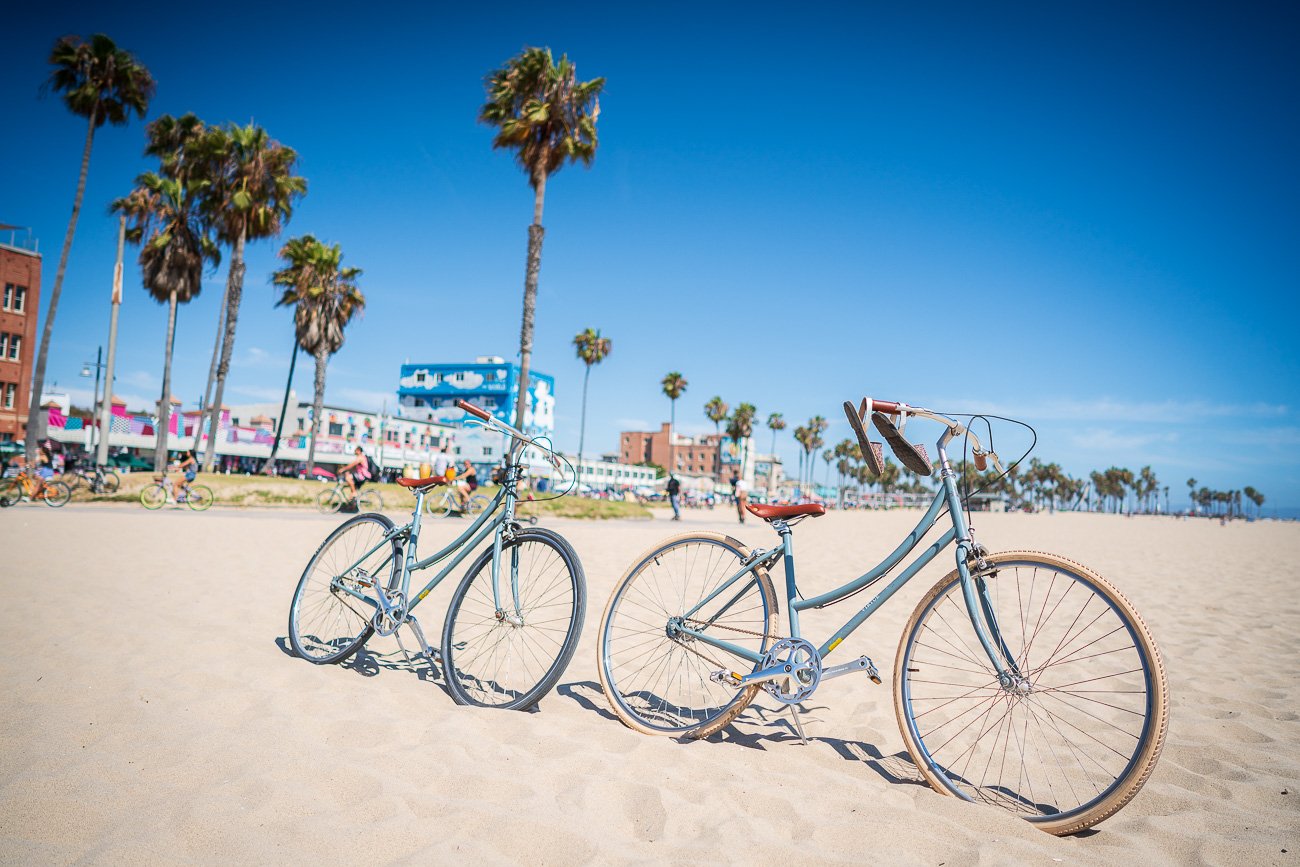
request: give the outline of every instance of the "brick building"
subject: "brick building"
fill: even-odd
[[[37,325],[41,279],[41,257],[32,241],[23,241],[12,235],[8,243],[0,242],[0,443],[24,438],[30,400],[30,387],[37,346]],[[14,227],[0,225],[0,229],[10,230]]]
[[[696,438],[675,434],[670,446],[669,424],[664,422],[658,432],[624,432],[620,434],[620,461],[626,464],[636,464],[648,461],[671,471],[693,475],[705,475],[717,480],[721,472],[721,437],[715,434]]]

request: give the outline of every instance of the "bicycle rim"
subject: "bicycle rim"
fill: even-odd
[[[140,496],[140,502],[146,509],[153,510],[157,510],[167,503],[167,491],[161,484],[155,484],[147,487],[142,490]]]
[[[212,490],[206,486],[200,485],[190,487],[186,495],[186,500],[189,508],[195,511],[205,511],[213,505],[214,497]]]
[[[55,508],[61,507],[67,503],[71,496],[71,492],[68,486],[64,483],[55,481],[46,484],[43,498],[47,506]]]
[[[295,591],[289,614],[289,636],[294,652],[317,665],[338,662],[354,653],[372,634],[371,619],[375,608],[345,591],[347,587],[373,599],[376,581],[387,581],[387,589],[394,589],[400,579],[400,545],[395,541],[384,542],[384,537],[394,524],[383,515],[367,514],[355,517],[341,525],[329,535],[308,563]]]
[[[458,703],[506,709],[525,709],[535,704],[555,685],[570,661],[581,631],[585,610],[585,577],[577,555],[563,538],[546,530],[522,530],[503,547],[500,560],[500,610],[494,600],[491,575],[492,550],[487,550],[476,560],[451,599],[443,632],[442,663],[449,691]],[[512,581],[518,585],[518,607],[513,600]]]
[[[325,514],[331,514],[337,512],[341,507],[343,502],[343,498],[340,492],[336,489],[320,492],[317,498],[317,506],[319,511]]]
[[[974,633],[955,571],[924,596],[901,640],[895,675],[895,700],[904,741],[921,771],[934,788],[968,800],[994,804],[1057,834],[1073,833],[1095,824],[1125,805],[1143,785],[1158,758],[1167,726],[1168,698],[1163,665],[1149,631],[1131,606],[1107,581],[1086,568],[1054,556],[1020,552],[990,557],[997,570],[976,583],[998,629],[992,640],[1003,642],[1021,676],[1004,688]]]
[[[639,732],[702,737],[726,725],[747,706],[759,689],[758,685],[739,690],[709,678],[717,670],[748,672],[755,667],[749,659],[672,631],[672,620],[679,619],[737,572],[750,551],[736,540],[713,534],[692,534],[671,539],[642,557],[618,585],[608,604],[600,628],[598,655],[600,677],[612,707],[623,722]],[[690,627],[760,655],[766,649],[777,626],[777,603],[766,572],[746,576],[691,616]]]
[[[378,493],[373,491],[362,491],[358,497],[358,503],[361,510],[369,512],[376,512],[382,510],[383,505],[382,499]]]

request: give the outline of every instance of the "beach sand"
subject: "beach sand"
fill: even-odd
[[[634,555],[679,529],[722,529],[754,547],[777,538],[761,521],[738,526],[729,510],[687,512],[682,523],[548,521],[575,545],[587,570],[589,597],[584,637],[570,668],[536,714],[456,707],[424,664],[410,669],[391,639],[378,639],[346,666],[313,666],[287,653],[286,611],[304,562],[339,519],[283,511],[162,511],[73,505],[59,511],[25,504],[0,512],[0,577],[7,592],[0,619],[7,646],[0,663],[0,863],[244,862],[727,863],[1053,864],[1300,864],[1300,525],[1080,515],[976,515],[974,528],[991,551],[1026,547],[1071,556],[1111,578],[1145,617],[1162,649],[1170,676],[1171,723],[1162,759],[1143,791],[1125,809],[1083,836],[1056,839],[995,808],[960,802],[921,785],[897,731],[889,685],[899,633],[915,602],[952,564],[946,552],[836,652],[844,660],[866,652],[880,665],[884,686],[853,676],[827,683],[810,699],[803,719],[811,744],[798,743],[786,714],[762,699],[718,738],[689,744],[634,733],[612,718],[600,689],[595,660],[595,630],[609,593]],[[859,574],[895,546],[919,512],[833,514],[798,526],[795,536],[802,590],[821,592]],[[820,636],[847,618],[863,599],[804,616],[804,632]],[[430,638],[439,633],[450,580],[417,611]],[[456,522],[432,522],[423,549],[454,537]]]

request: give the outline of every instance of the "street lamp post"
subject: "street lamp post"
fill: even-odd
[[[125,225],[125,216],[120,216],[117,252],[112,284],[110,326],[105,381],[105,397],[99,418],[100,435],[95,460],[97,466],[107,465],[109,437],[111,430],[111,395],[113,388],[118,318],[122,295],[121,289],[122,285]]]
[[[97,446],[94,433],[95,423],[100,417],[101,398],[100,393],[100,372],[108,366],[103,363],[103,347],[101,346],[97,348],[96,362],[84,362],[80,375],[84,377],[90,377],[93,366],[95,381],[93,395],[92,418],[90,440],[87,445],[88,452]],[[105,434],[101,431],[99,435],[101,439]]]

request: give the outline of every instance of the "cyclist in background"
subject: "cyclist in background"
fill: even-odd
[[[479,488],[475,468],[469,460],[464,460],[463,469],[458,475],[454,483],[461,512],[467,509],[469,498]]]
[[[175,465],[177,471],[182,474],[181,478],[175,479],[172,484],[172,490],[173,498],[178,502],[182,502],[181,492],[184,485],[191,483],[195,480],[197,473],[197,463],[193,450],[186,450],[181,453]]]
[[[354,504],[358,490],[370,476],[368,462],[362,448],[358,445],[354,451],[354,459],[340,469],[340,478],[347,485],[350,503]]]

